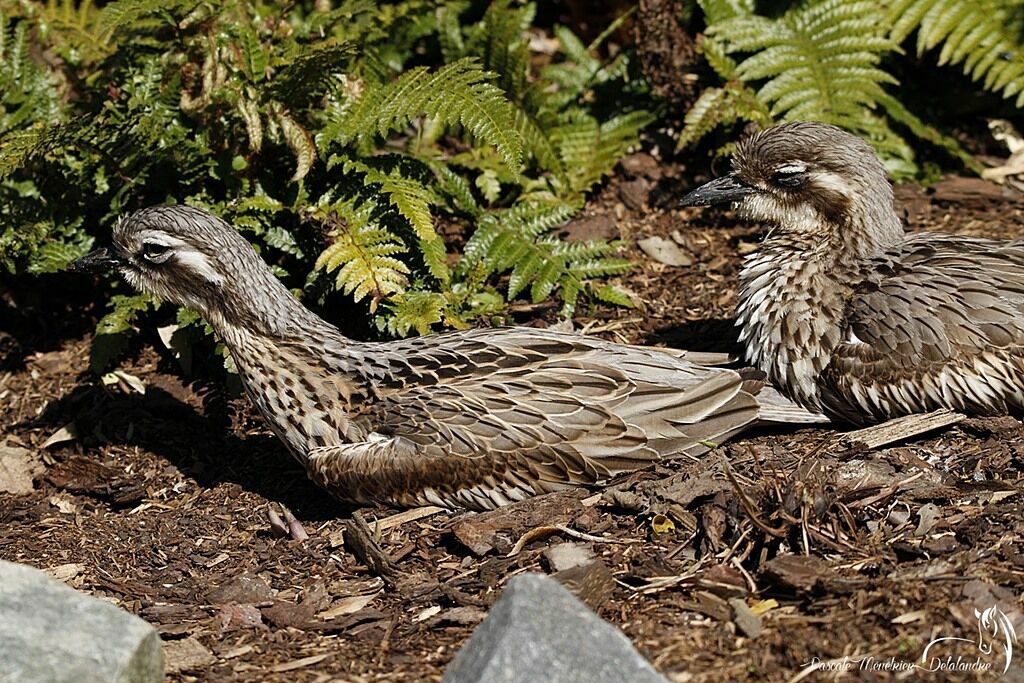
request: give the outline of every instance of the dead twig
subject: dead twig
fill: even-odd
[[[555,533],[562,533],[575,539],[598,543],[627,544],[635,544],[641,542],[636,540],[606,538],[580,532],[569,528],[563,525],[545,525],[529,530],[522,535],[506,557],[512,557],[518,554],[528,543]]]
[[[361,513],[357,511],[353,513],[352,518],[345,525],[345,542],[356,557],[374,573],[379,576],[392,587],[398,572],[395,564],[379,545]]]
[[[772,527],[762,520],[749,499],[744,493],[742,488],[732,472],[730,465],[723,455],[720,455],[724,471],[751,522],[765,533],[778,538],[785,538],[787,534],[787,530],[785,526],[777,528]]]

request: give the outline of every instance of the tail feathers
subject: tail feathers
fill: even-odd
[[[759,408],[756,398],[748,393],[739,391],[734,398],[717,411],[700,422],[692,425],[687,425],[685,429],[688,441],[682,449],[676,448],[671,454],[698,455],[727,441],[743,431],[756,422]]]
[[[630,345],[631,349],[639,350],[645,353],[654,352],[681,359],[693,364],[703,366],[723,366],[733,364],[739,360],[736,355],[722,352],[703,352],[667,347]]]
[[[824,424],[830,422],[829,418],[822,414],[813,412],[801,407],[784,396],[773,387],[769,385],[764,385],[757,394],[757,400],[760,406],[758,420],[759,424]]]

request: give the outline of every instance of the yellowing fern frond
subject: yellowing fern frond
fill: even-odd
[[[373,312],[381,300],[404,291],[408,283],[409,268],[395,256],[406,252],[406,248],[396,236],[389,231],[378,226],[372,221],[373,205],[368,203],[358,206],[350,201],[331,206],[329,212],[323,213],[323,208],[319,217],[330,225],[335,241],[322,252],[315,263],[315,268],[329,273],[337,271],[335,278],[337,288],[358,302],[370,295],[370,308]]]

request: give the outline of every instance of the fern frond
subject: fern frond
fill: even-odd
[[[560,154],[572,190],[582,192],[588,190],[612,170],[615,164],[631,146],[638,142],[640,131],[654,119],[648,111],[635,111],[615,117],[601,124],[591,116],[579,111],[552,131],[551,137]]]
[[[350,43],[326,42],[303,48],[283,64],[276,64],[274,74],[264,92],[265,97],[291,104],[304,104],[339,84],[339,76],[343,74],[356,54],[356,48]],[[260,64],[253,64],[251,68],[255,71],[259,68]]]
[[[96,333],[103,335],[117,334],[131,330],[136,317],[142,312],[149,310],[155,303],[155,299],[147,294],[138,294],[134,295],[116,295],[111,297],[110,302],[111,309],[97,324]]]
[[[143,19],[176,14],[185,15],[200,4],[199,0],[117,0],[103,7],[98,17],[98,27],[103,35],[111,35],[125,29],[137,29],[141,24]]]
[[[566,180],[565,167],[560,157],[555,143],[550,134],[543,129],[535,116],[522,107],[516,107],[514,125],[525,146],[526,151],[534,158],[541,169],[552,172],[557,177],[562,180]]]
[[[470,184],[466,178],[452,170],[448,164],[442,163],[432,163],[431,168],[437,178],[437,189],[450,200],[452,208],[475,218],[483,213],[483,209],[479,204],[473,194]]]
[[[546,233],[562,224],[578,210],[580,204],[570,204],[560,201],[549,202],[519,201],[508,210],[488,214],[467,243],[457,272],[464,276],[473,271],[479,279],[502,273],[510,273],[506,297],[511,300],[528,289],[533,303],[549,298],[555,290],[560,288],[564,315],[571,313],[581,292],[588,286],[586,280],[625,272],[633,266],[629,261],[611,256],[619,246],[602,242],[586,242],[566,243]]]
[[[430,333],[434,325],[443,322],[447,299],[441,293],[426,291],[409,291],[393,298],[387,305],[390,317],[377,319],[378,327],[393,336],[406,337],[412,329],[421,335]]]
[[[688,117],[681,144],[692,142],[719,123],[730,124],[742,119],[818,120],[845,128],[867,138],[901,175],[914,173],[913,155],[908,144],[888,125],[891,118],[965,159],[965,155],[955,141],[930,129],[886,92],[885,86],[899,83],[879,66],[882,57],[898,47],[877,17],[882,8],[873,0],[808,0],[777,18],[740,14],[708,27],[709,41],[703,47],[718,68],[746,86],[756,84],[756,98],[760,106],[753,106],[745,87],[729,83],[726,87],[705,95]],[[734,65],[724,57],[736,54],[749,55]],[[716,5],[715,11],[728,11]]]
[[[59,122],[62,118],[60,114],[60,96],[55,79],[30,56],[28,40],[28,22],[9,22],[4,13],[0,10],[0,136],[9,131],[28,127],[33,124],[39,128],[46,126],[42,122]],[[26,141],[22,137],[19,141],[23,147]]]
[[[1020,21],[1014,20],[1014,9],[1019,16],[1022,7],[1019,0],[1008,2],[994,2],[990,0],[895,0],[889,8],[888,17],[893,26],[889,37],[897,44],[902,43],[913,31],[917,31],[916,52],[921,55],[941,45],[937,64],[959,64],[970,78],[981,83],[985,89],[995,92],[1008,99],[1015,98],[1015,106],[1024,107],[1024,46]]]
[[[415,117],[430,117],[450,126],[459,125],[476,137],[494,146],[510,169],[517,171],[522,167],[523,145],[514,125],[515,111],[501,89],[491,83],[492,75],[482,70],[474,59],[463,59],[430,72],[424,66],[410,69],[397,79],[382,86],[369,86],[352,106],[328,124],[323,134],[324,142],[343,146],[365,139],[369,130],[381,136],[404,130]]]
[[[0,180],[5,178],[26,163],[28,159],[34,156],[48,136],[48,129],[41,125],[36,125],[29,129],[12,131],[0,137]]]
[[[696,142],[717,128],[732,125],[740,121],[749,121],[767,125],[771,123],[772,118],[765,104],[758,100],[755,91],[741,82],[733,81],[720,88],[706,88],[684,116],[684,126],[677,143],[679,149]]]
[[[870,15],[879,9],[873,2],[850,2],[846,0],[825,0],[808,3],[788,12],[777,21],[758,16],[738,17],[709,28],[709,33],[723,40],[729,52],[755,52],[737,66],[737,76],[745,82],[766,80],[758,92],[759,99],[770,106],[772,115],[785,120],[814,119],[856,129],[865,106],[873,102],[880,90],[880,84],[897,82],[877,66],[883,54],[893,48],[890,40],[878,34],[878,22]]]
[[[112,360],[122,352],[127,343],[128,333],[134,331],[134,324],[138,316],[142,313],[159,307],[159,302],[148,294],[138,294],[136,295],[113,295],[110,300],[111,310],[98,322],[90,352],[90,368],[93,373],[99,374],[109,365]]]
[[[447,285],[450,281],[451,277],[451,273],[447,263],[447,252],[444,240],[440,236],[436,236],[428,240],[419,240],[419,250],[423,257],[424,262],[431,275],[443,284]]]
[[[579,209],[579,204],[558,201],[540,202],[519,201],[507,210],[489,214],[482,219],[478,227],[466,244],[457,270],[463,274],[487,260],[490,254],[497,251],[494,246],[496,241],[506,230],[520,233],[531,238],[539,235],[567,221]]]
[[[460,22],[460,16],[469,6],[469,2],[464,0],[457,2],[448,2],[437,9],[438,31],[438,39],[445,62],[453,62],[467,55],[466,42],[463,33],[463,28]]]
[[[430,206],[439,202],[431,188],[419,179],[413,178],[403,173],[401,161],[390,168],[383,168],[377,164],[354,159],[346,159],[343,164],[343,169],[347,172],[357,171],[363,174],[366,183],[379,186],[382,193],[387,196],[388,200],[409,223],[420,240],[429,241],[436,239],[437,235],[434,229]]]
[[[755,0],[696,0],[703,12],[708,25],[717,24],[733,18],[751,16],[755,11]]]
[[[535,6],[531,3],[513,9],[509,0],[496,0],[490,4],[484,16],[482,29],[486,40],[483,63],[486,69],[499,75],[497,82],[513,101],[519,101],[525,92],[526,88],[529,59],[528,43],[524,36],[525,32],[532,22],[535,14]]]
[[[71,262],[83,256],[91,250],[94,240],[90,237],[81,236],[77,241],[66,241],[58,239],[51,239],[40,246],[34,254],[26,270],[31,274],[35,275],[60,272],[67,269]]]
[[[631,295],[619,288],[609,284],[604,284],[593,289],[593,294],[596,299],[605,303],[628,308],[633,308],[636,304]]]
[[[336,271],[335,284],[337,289],[359,301],[370,295],[370,310],[374,311],[381,300],[404,291],[408,283],[409,268],[395,256],[407,252],[405,245],[389,231],[377,225],[372,218],[375,207],[370,203],[341,202],[320,208],[314,216],[329,225],[335,241],[320,254],[314,267],[329,273]]]

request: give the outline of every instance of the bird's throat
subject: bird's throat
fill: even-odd
[[[831,360],[831,353],[841,341],[844,303],[853,275],[847,264],[836,258],[836,253],[822,244],[812,245],[800,235],[776,234],[768,239],[761,250],[746,258],[740,277],[741,286],[737,307],[737,324],[740,328],[740,340],[746,347],[748,360],[767,374],[770,381],[803,406],[815,410],[821,410],[817,386],[818,377]]]

